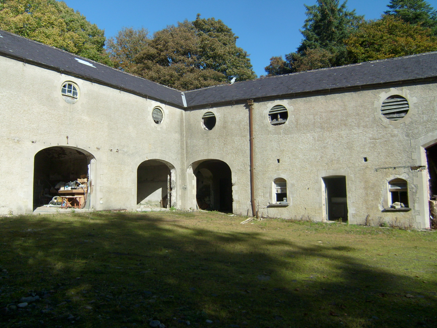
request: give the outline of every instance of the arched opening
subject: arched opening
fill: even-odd
[[[325,215],[326,219],[331,221],[335,221],[348,222],[347,194],[346,183],[346,176],[332,176],[328,177],[322,177],[324,188],[324,201],[326,214]]]
[[[95,159],[93,155],[86,151],[78,148],[57,146],[43,149],[36,154],[34,160],[34,186],[33,209],[43,206],[54,207],[67,208],[71,207],[76,208],[89,208],[91,199],[92,189],[92,166],[95,165]]]
[[[230,167],[225,162],[218,160],[207,160],[199,163],[194,171],[196,178],[196,197],[198,208],[205,210],[214,210],[222,212],[232,213],[233,209],[232,186],[232,179]]]
[[[176,202],[174,190],[175,188],[175,169],[171,164],[158,160],[147,160],[139,165],[137,171],[137,205],[158,208],[170,208],[171,206],[175,206]]]

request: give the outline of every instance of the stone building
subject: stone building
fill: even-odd
[[[49,201],[58,183],[82,179],[86,180],[85,208],[100,210],[121,208],[131,210],[143,207],[173,207],[181,209],[209,209],[240,214],[322,221],[340,220],[355,224],[391,224],[421,228],[430,227],[429,201],[437,192],[437,52],[299,73],[182,92],[122,72],[74,55],[0,30],[0,136],[2,191],[0,210],[1,215],[29,213]]]

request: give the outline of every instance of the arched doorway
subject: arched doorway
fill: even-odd
[[[323,192],[324,192],[325,218],[330,221],[335,221],[348,222],[347,192],[346,183],[346,176],[329,176],[322,178],[324,188]]]
[[[148,160],[143,162],[138,166],[137,173],[137,205],[151,207],[169,208],[176,205],[175,188],[175,169],[171,164],[160,160]]]
[[[205,160],[198,164],[194,171],[196,178],[196,197],[198,208],[205,210],[213,210],[230,213],[233,211],[232,182],[231,169],[225,162],[218,160]]]
[[[92,154],[84,150],[72,147],[57,146],[43,149],[36,154],[34,158],[34,186],[33,209],[45,205],[49,206],[85,208],[90,207],[93,186],[92,179],[92,166],[95,165],[95,159]]]

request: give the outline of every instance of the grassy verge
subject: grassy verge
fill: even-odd
[[[153,319],[168,327],[366,327],[437,327],[437,233],[319,223],[266,220],[240,224],[245,218],[217,213],[185,213],[176,211],[143,214],[131,213],[98,213],[44,216],[25,216],[0,219],[0,327],[149,327]]]

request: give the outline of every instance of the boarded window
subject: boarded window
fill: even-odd
[[[287,121],[288,117],[288,110],[282,105],[275,105],[269,112],[269,119],[271,124],[274,125],[279,125],[283,124]]]
[[[389,97],[382,103],[381,110],[382,115],[391,121],[396,121],[401,119],[406,116],[409,110],[409,104],[407,100],[403,97],[395,95]]]
[[[161,123],[163,119],[163,112],[161,108],[159,107],[155,107],[152,112],[152,116],[153,120],[156,124],[161,124]]]
[[[202,117],[202,121],[204,129],[208,130],[212,130],[215,126],[216,122],[216,118],[213,112],[206,112]]]
[[[389,188],[390,204],[389,204],[391,208],[407,208],[409,207],[408,198],[408,186],[407,181],[399,178],[389,181]]]

